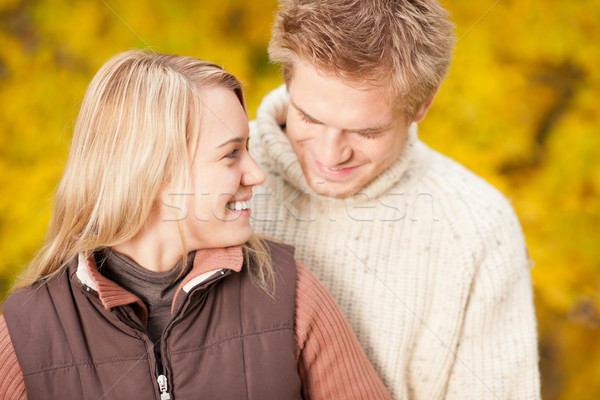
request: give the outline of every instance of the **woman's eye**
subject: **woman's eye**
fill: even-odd
[[[227,154],[225,157],[230,158],[236,158],[239,152],[239,149],[234,149],[234,150]]]

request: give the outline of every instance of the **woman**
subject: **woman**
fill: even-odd
[[[13,293],[3,304],[0,322],[0,398],[89,399],[206,399],[389,398],[330,295],[303,266],[294,261],[291,247],[253,237],[249,221],[252,188],[266,179],[248,152],[248,124],[241,84],[234,76],[207,62],[188,57],[131,51],[115,56],[100,69],[87,90],[75,128],[70,155],[56,195],[54,210],[46,241]]]

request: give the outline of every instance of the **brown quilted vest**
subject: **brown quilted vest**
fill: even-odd
[[[274,300],[251,282],[246,270],[217,273],[184,296],[162,338],[163,366],[157,365],[151,343],[132,304],[105,310],[94,291],[82,285],[76,275],[77,259],[52,280],[14,292],[4,303],[2,309],[23,376],[29,400],[42,399],[162,399],[156,377],[162,374],[167,378],[167,390],[172,400],[202,399],[237,400],[300,399],[300,384],[295,357],[296,347],[294,332],[296,269],[292,247],[269,242],[276,275],[276,292]]]

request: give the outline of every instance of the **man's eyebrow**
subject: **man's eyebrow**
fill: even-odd
[[[246,138],[240,137],[237,137],[230,139],[218,146],[217,148],[220,148],[226,146],[227,144],[234,143],[242,143],[246,141]]]
[[[302,116],[304,118],[308,120],[313,123],[324,125],[324,123],[320,121],[313,117],[305,111],[302,109],[292,101],[290,99],[290,102],[293,106]]]
[[[392,127],[393,123],[386,125],[377,125],[370,127],[366,128],[350,129],[346,128],[344,131],[352,132],[361,134],[366,133],[376,133],[385,131]],[[324,123],[313,117],[298,106],[294,102],[290,100],[290,103],[302,116],[304,118],[312,123],[323,125],[325,125]]]

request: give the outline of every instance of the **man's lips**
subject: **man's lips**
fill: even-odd
[[[328,167],[322,164],[317,160],[313,158],[315,164],[317,169],[324,177],[333,178],[333,179],[338,178],[343,178],[349,175],[357,169],[361,167],[359,166],[361,165],[348,167],[334,168]]]

